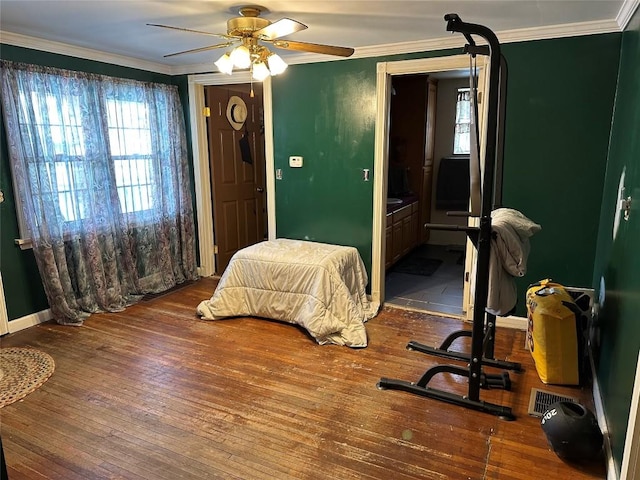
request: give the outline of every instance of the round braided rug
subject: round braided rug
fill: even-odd
[[[31,348],[10,347],[0,349],[0,408],[20,400],[40,387],[54,372],[55,366],[53,358],[45,352]]]

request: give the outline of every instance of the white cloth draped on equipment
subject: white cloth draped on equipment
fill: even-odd
[[[515,278],[525,276],[530,248],[529,237],[541,230],[541,226],[532,221],[519,211],[507,208],[500,208],[492,211],[492,234],[489,273],[489,286],[486,311],[497,316],[508,316],[513,310],[517,301],[517,292]]]

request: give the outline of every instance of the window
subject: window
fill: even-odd
[[[93,224],[98,228],[104,217],[121,216],[127,223],[139,224],[177,213],[183,181],[175,165],[186,161],[183,145],[184,124],[177,89],[172,86],[147,83],[49,68],[3,62],[2,77],[2,100],[6,111],[7,127],[12,147],[10,156],[17,196],[20,227],[20,234],[23,239],[32,238],[35,230],[46,224],[67,235]]]
[[[149,128],[148,107],[145,103],[140,102],[108,100],[107,105],[110,150],[113,157],[116,188],[117,188],[121,211],[127,213],[142,212],[153,208],[154,189],[151,141],[151,133]]]
[[[40,96],[36,91],[22,91],[20,95],[20,107],[24,115],[20,126],[23,133],[35,135],[40,140],[41,155],[52,160],[40,165],[33,157],[29,163],[30,177],[36,177],[39,170],[44,172],[44,176],[50,181],[42,183],[42,196],[48,197],[57,207],[57,212],[69,223],[88,216],[84,207],[87,190],[82,178],[83,163],[80,159],[84,157],[85,149],[80,112],[79,99],[75,97],[58,98],[50,94]]]
[[[33,124],[42,143],[44,157],[53,158],[53,162],[44,164],[48,176],[51,180],[50,195],[57,195],[57,210],[66,222],[72,222],[86,218],[90,214],[87,206],[90,195],[86,181],[88,162],[86,158],[79,97],[57,98],[51,95],[40,98],[36,92],[31,92],[30,98],[33,109]],[[147,104],[140,102],[110,100],[106,101],[110,151],[121,213],[141,212],[152,209],[154,188],[151,141]],[[27,95],[21,94],[22,110],[28,111]],[[26,123],[21,125],[24,132],[30,130],[32,125]],[[38,162],[33,162],[31,168],[41,168]]]
[[[470,139],[471,117],[471,109],[470,88],[459,88],[457,91],[456,114],[454,136],[454,145],[453,154],[470,154]]]

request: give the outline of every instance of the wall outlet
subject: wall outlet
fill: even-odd
[[[303,166],[303,157],[301,156],[290,156],[289,159],[289,166],[295,168],[299,168]]]
[[[282,175],[282,169],[276,169],[275,175],[277,180],[282,180],[283,176]]]

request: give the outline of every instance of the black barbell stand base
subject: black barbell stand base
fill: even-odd
[[[480,412],[491,414],[507,421],[512,421],[516,419],[515,415],[512,412],[511,408],[479,400],[473,400],[468,397],[437,389],[426,386],[421,386],[415,383],[401,380],[385,378],[381,378],[376,387],[382,390],[388,389],[393,390],[399,390],[426,397],[431,398]]]
[[[406,347],[408,350],[417,351],[423,353],[453,360],[469,362],[471,356],[467,353],[453,351],[448,349],[451,344],[446,342],[454,336],[453,340],[462,337],[471,337],[470,332],[466,331],[459,331],[451,334],[443,343],[440,347],[436,348],[414,341],[409,341]],[[506,361],[483,357],[482,362],[483,366],[487,366],[497,368],[513,371],[515,373],[521,373],[524,371],[520,363]]]

